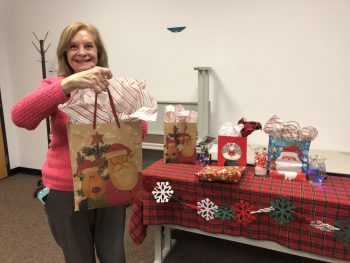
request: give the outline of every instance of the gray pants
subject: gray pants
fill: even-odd
[[[45,204],[45,209],[50,227],[52,233],[57,243],[62,248],[66,263],[95,263],[95,250],[98,258],[101,263],[125,263],[124,237],[125,221],[125,205],[95,209],[84,211],[80,211],[74,212],[74,201],[73,192],[64,192],[51,189]]]

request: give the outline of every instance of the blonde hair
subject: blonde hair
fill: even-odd
[[[74,74],[74,72],[67,60],[67,50],[72,39],[79,30],[85,30],[89,32],[93,37],[95,44],[97,48],[97,55],[98,61],[96,66],[104,67],[108,67],[108,56],[98,30],[93,25],[81,22],[75,22],[70,24],[65,28],[61,34],[59,42],[57,49],[58,69],[58,75],[67,77],[68,76]]]

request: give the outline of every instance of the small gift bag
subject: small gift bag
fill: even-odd
[[[116,80],[112,80],[106,94],[97,95],[91,90],[79,90],[71,95],[71,99],[59,108],[70,116],[70,120],[67,124],[67,132],[69,144],[71,164],[72,168],[75,206],[75,211],[131,203],[141,199],[142,193],[142,138],[141,119],[154,120],[156,116],[152,116],[156,110],[156,103],[148,93],[143,90],[137,94],[143,98],[147,96],[142,105],[129,101],[133,107],[126,108],[124,104],[125,113],[118,116],[115,103],[117,97],[131,91],[130,87],[114,85]],[[154,112],[146,115],[145,112]],[[132,115],[140,118],[130,117]]]
[[[194,164],[196,161],[196,151],[197,129],[197,112],[187,110],[186,111],[182,105],[168,105],[165,110],[164,119],[164,163],[189,163]]]
[[[264,131],[269,134],[268,157],[267,168],[271,177],[274,177],[289,180],[306,181],[306,172],[308,168],[308,154],[311,142],[311,140],[315,139],[318,133],[316,128],[309,126],[301,129],[298,123],[293,121],[287,122],[281,121],[278,116],[275,115],[268,120],[264,127]]]
[[[218,135],[218,166],[246,166],[247,160],[247,137],[226,136]]]
[[[261,123],[253,121],[248,121],[247,122],[245,118],[241,118],[238,122],[238,124],[234,124],[230,122],[226,122],[221,124],[219,128],[218,135],[218,166],[240,166],[245,167],[247,162],[247,138],[253,131],[261,129]]]

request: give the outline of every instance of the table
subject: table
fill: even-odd
[[[199,165],[163,163],[162,159],[143,171],[144,190],[142,202],[134,204],[129,229],[130,236],[135,243],[140,244],[146,235],[147,225],[157,225],[155,241],[155,263],[161,263],[165,256],[171,248],[171,229],[175,228],[263,247],[306,257],[333,262],[341,262],[350,261],[350,178],[331,175],[325,180],[322,187],[311,186],[308,182],[302,182],[282,180],[266,177],[255,177],[253,167],[248,167],[240,182],[236,184],[216,182],[201,182],[193,175],[203,167]],[[268,207],[281,197],[287,199],[295,208],[293,212],[293,219],[283,224],[266,213],[255,214],[255,220],[245,225],[241,224],[234,220],[224,220],[217,218],[208,221],[197,213],[197,202],[209,198],[215,205],[232,207],[241,201],[254,207],[253,211]],[[163,203],[158,203],[151,192],[159,182],[168,182],[174,192],[169,202]],[[343,226],[342,237],[335,236],[336,231],[322,231],[310,226],[310,220],[314,221],[318,220],[336,227]]]

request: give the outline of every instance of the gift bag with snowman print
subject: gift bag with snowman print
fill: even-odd
[[[150,95],[140,87],[137,94],[143,98],[134,101],[127,96],[131,89],[138,86],[118,85],[119,80],[111,79],[108,94],[97,94],[88,90],[78,90],[79,94],[72,94],[70,101],[60,108],[71,117],[67,125],[67,131],[71,161],[74,192],[75,211],[85,210],[122,204],[128,204],[140,200],[142,193],[142,135],[141,120],[155,120],[156,103]],[[125,102],[121,103],[118,97],[121,93]],[[142,101],[142,105],[138,105],[136,101]],[[126,108],[126,104],[130,105]]]

